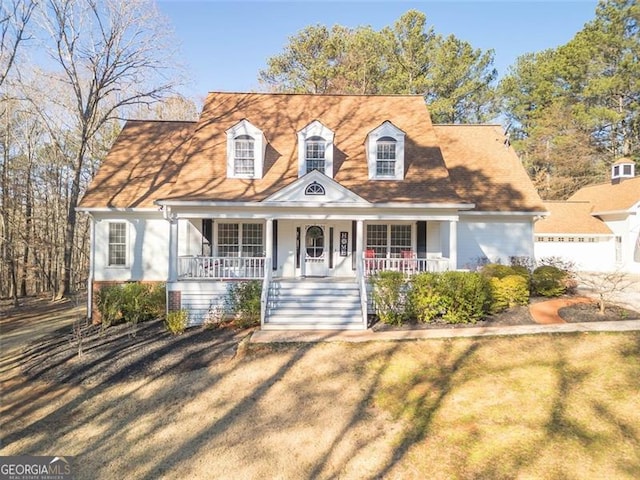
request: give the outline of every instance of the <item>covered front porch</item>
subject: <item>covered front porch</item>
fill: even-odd
[[[173,220],[171,230],[170,273],[169,282],[263,279],[267,276],[289,278],[320,277],[367,277],[382,271],[399,271],[409,275],[422,272],[455,269],[456,222],[452,221],[394,221],[336,220],[310,221],[306,219],[262,219],[187,218]]]
[[[408,276],[424,272],[437,272],[455,268],[456,222],[454,218],[433,220],[332,218],[331,214],[320,218],[284,216],[278,218],[230,217],[202,212],[197,216],[175,212],[170,218],[170,262],[168,289],[173,307],[188,309],[192,325],[204,322],[211,309],[222,308],[232,282],[254,280],[262,283],[261,310],[261,327],[267,329],[366,329],[369,311],[368,278],[382,271],[399,271]]]

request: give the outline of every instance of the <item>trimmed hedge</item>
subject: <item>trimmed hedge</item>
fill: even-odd
[[[494,314],[519,305],[527,305],[529,301],[529,288],[527,279],[519,275],[509,275],[503,278],[490,278],[493,301],[491,310]]]
[[[567,288],[567,284],[566,280],[569,273],[555,266],[550,265],[546,265],[536,268],[533,273],[531,282],[534,294],[546,297],[552,297],[559,296],[565,293]]]

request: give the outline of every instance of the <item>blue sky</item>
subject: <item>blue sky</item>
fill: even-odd
[[[428,24],[434,26],[436,32],[445,35],[452,34],[471,43],[476,48],[495,50],[495,66],[502,77],[516,58],[522,54],[559,46],[570,40],[583,25],[594,17],[597,1],[587,0],[561,1],[398,1],[240,1],[217,1],[159,0],[159,8],[169,19],[179,43],[182,58],[193,82],[182,90],[185,95],[200,98],[210,91],[259,91],[260,86],[257,80],[259,70],[265,68],[267,59],[282,52],[289,38],[307,26],[318,24],[329,26],[337,24],[349,27],[368,25],[377,30],[391,25],[408,9],[418,9],[426,14]]]

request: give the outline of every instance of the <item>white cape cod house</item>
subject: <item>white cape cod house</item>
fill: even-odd
[[[191,324],[198,324],[225,299],[230,282],[255,278],[262,282],[262,328],[367,329],[367,276],[381,270],[400,270],[407,274],[473,267],[483,260],[508,262],[511,256],[533,256],[533,224],[546,209],[499,125],[433,125],[422,96],[369,96],[238,93],[210,93],[198,122],[128,121],[81,202],[79,210],[89,213],[92,221],[90,282],[92,293],[106,284],[138,280],[166,282],[169,309],[188,308]]]

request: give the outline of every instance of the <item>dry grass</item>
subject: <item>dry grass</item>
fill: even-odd
[[[371,368],[384,368],[381,385],[374,400],[407,426],[396,440],[395,461],[388,468],[394,478],[469,479],[532,478],[537,479],[640,478],[640,334],[580,334],[575,335],[505,338],[478,341],[459,340],[437,344],[412,343],[404,345],[385,367],[378,365]]]
[[[18,376],[3,379],[1,416],[3,436],[1,454],[39,454],[76,455],[78,478],[100,479],[213,478],[245,479],[262,478],[298,479],[307,478],[478,479],[525,478],[529,479],[640,478],[640,333],[588,334],[399,342],[374,342],[366,344],[250,345],[233,359],[222,358],[201,369],[170,374],[153,372],[146,377],[92,385],[88,388],[26,382]]]

